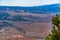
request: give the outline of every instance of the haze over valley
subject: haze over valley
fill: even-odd
[[[0,6],[0,35],[1,35],[1,38],[0,38],[1,40],[9,40],[10,39],[10,40],[15,40],[15,37],[18,37],[19,40],[21,36],[21,40],[27,39],[27,40],[37,40],[41,38],[42,39],[45,38],[48,35],[48,33],[50,33],[51,32],[51,28],[52,28],[52,21],[51,20],[52,20],[52,18],[57,14],[60,15],[60,11],[59,8],[60,8],[60,4],[51,4],[51,5],[44,5],[44,6],[22,7],[22,6]],[[5,37],[7,37],[5,38]],[[37,39],[37,38],[39,38]],[[4,36],[4,37],[3,37]],[[17,38],[16,38],[17,39]]]

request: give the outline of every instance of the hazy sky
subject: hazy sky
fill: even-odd
[[[0,0],[0,5],[4,5],[11,6],[37,6],[42,5],[53,4],[60,3],[60,1],[58,0]]]

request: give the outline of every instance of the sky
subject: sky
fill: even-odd
[[[60,3],[60,0],[0,0],[0,5],[7,6],[35,6],[46,5],[53,4]]]

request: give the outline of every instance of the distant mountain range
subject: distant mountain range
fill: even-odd
[[[0,10],[11,10],[17,12],[26,12],[31,13],[35,13],[42,14],[40,13],[44,14],[47,13],[45,14],[50,13],[48,14],[53,13],[55,13],[60,12],[60,4],[53,4],[49,5],[39,6],[27,7],[15,6],[0,6]]]

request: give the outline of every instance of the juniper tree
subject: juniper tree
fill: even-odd
[[[56,16],[52,18],[52,29],[51,34],[49,34],[46,38],[46,40],[60,40],[60,15],[59,17],[56,13]]]

